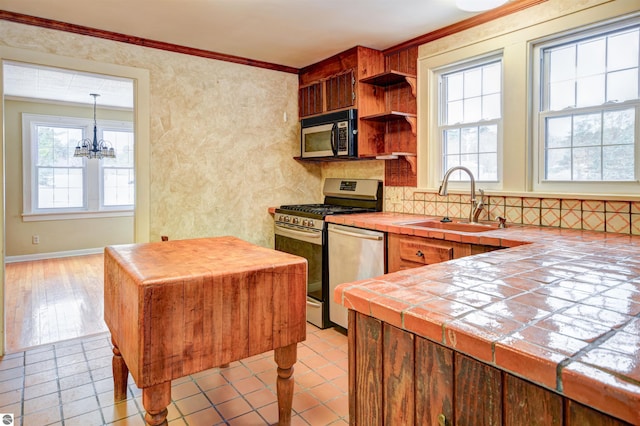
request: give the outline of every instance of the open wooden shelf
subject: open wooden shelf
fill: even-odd
[[[360,117],[360,119],[365,120],[381,122],[385,122],[398,119],[404,119],[410,124],[412,133],[415,135],[417,134],[416,126],[417,124],[417,115],[414,113],[410,113],[398,111],[386,111],[386,112],[370,115]]]
[[[351,157],[322,157],[308,158],[304,158],[297,156],[292,158],[297,161],[316,163],[344,161],[354,161],[373,160],[377,159],[376,156]]]
[[[388,121],[401,118],[415,118],[418,116],[414,113],[410,113],[398,111],[386,111],[381,113],[364,116],[359,117],[364,120],[377,121],[382,121],[380,122]]]
[[[403,82],[407,82],[407,78],[411,79],[415,79],[417,76],[406,73],[392,70],[361,79],[360,82],[380,86],[387,86]]]
[[[382,160],[392,160],[400,158],[404,158],[410,165],[412,171],[416,174],[417,161],[417,157],[416,153],[406,152],[393,152],[389,153],[379,154],[374,158]]]
[[[384,87],[390,86],[395,84],[406,83],[410,85],[413,96],[416,96],[417,79],[415,75],[410,74],[398,71],[391,70],[373,76],[361,79],[360,82],[363,83]]]

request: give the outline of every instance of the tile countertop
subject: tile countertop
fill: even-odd
[[[508,248],[408,270],[338,286],[334,294],[335,301],[347,307],[427,338],[562,394],[569,398],[634,424],[640,424],[640,236],[542,227],[510,225],[506,228],[477,233],[456,232],[413,227],[401,223],[430,217],[382,212],[327,217],[327,222],[402,234]]]

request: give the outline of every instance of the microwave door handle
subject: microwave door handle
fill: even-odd
[[[334,156],[338,156],[338,148],[337,139],[338,135],[337,128],[337,124],[335,123],[334,122],[331,131],[331,146]]]

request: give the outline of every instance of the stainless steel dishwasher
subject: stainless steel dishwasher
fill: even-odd
[[[348,324],[348,310],[334,300],[334,290],[340,284],[379,276],[385,274],[385,238],[383,232],[369,230],[333,224],[328,224],[328,258],[329,280],[329,313],[330,321],[347,329]]]

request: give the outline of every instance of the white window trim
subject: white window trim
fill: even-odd
[[[590,7],[574,3],[557,3],[549,2],[536,6],[537,14],[517,13],[469,30],[428,43],[419,47],[417,84],[418,88],[418,189],[431,192],[436,191],[441,181],[434,166],[439,160],[433,153],[434,143],[439,140],[434,132],[438,125],[433,113],[437,107],[437,87],[434,83],[434,71],[441,67],[503,49],[503,84],[505,88],[503,108],[503,159],[503,185],[502,190],[489,190],[487,194],[511,197],[524,197],[611,200],[640,200],[640,189],[617,194],[580,193],[564,187],[551,192],[533,192],[532,141],[534,129],[532,124],[533,106],[533,90],[531,86],[533,63],[531,41],[566,33],[568,29],[585,28],[607,20],[620,21],[640,15],[633,2],[609,2]],[[468,193],[468,187],[449,192]]]
[[[503,163],[503,131],[504,109],[504,76],[503,55],[501,50],[495,50],[479,55],[439,66],[429,70],[429,84],[434,90],[432,95],[435,99],[431,107],[428,122],[433,123],[430,127],[430,138],[434,143],[429,144],[429,178],[429,186],[437,188],[445,171],[443,165],[442,138],[442,132],[452,126],[441,125],[444,101],[441,97],[442,93],[441,86],[441,76],[452,71],[495,61],[500,61],[502,73],[501,90],[501,119],[488,120],[470,124],[497,124],[497,181],[481,181],[475,176],[477,187],[484,189],[498,190],[502,189]],[[455,192],[459,191],[463,193],[469,190],[469,181],[450,181],[448,187],[450,191]]]
[[[111,210],[113,211],[89,212],[44,213],[31,213],[29,214],[23,213],[22,218],[24,222],[50,221],[59,220],[91,219],[100,218],[127,217],[134,216],[134,210]]]
[[[98,160],[99,161],[90,161],[99,165],[99,170],[97,171],[98,187],[99,185],[98,192],[99,196],[96,202],[99,206],[98,211],[104,212],[113,211],[128,210],[133,211],[135,205],[127,205],[105,206],[103,203],[104,197],[102,196],[104,192],[104,169],[102,161]],[[99,132],[110,131],[129,131],[133,134],[133,125],[129,122],[117,121],[97,120]],[[111,169],[130,169],[128,168],[115,166],[107,168]],[[135,180],[135,167],[133,170]],[[91,132],[93,131],[93,127],[91,127]]]
[[[611,105],[616,109],[627,109],[631,107],[636,108],[635,121],[635,134],[636,146],[634,158],[636,180],[622,182],[578,181],[548,181],[544,180],[545,166],[543,159],[545,143],[544,138],[544,132],[545,118],[557,115],[563,115],[562,112],[577,113],[597,112],[603,110],[601,105],[585,107],[578,107],[561,111],[541,111],[543,74],[542,63],[542,51],[546,48],[560,44],[572,42],[625,27],[640,24],[640,18],[637,16],[629,19],[608,21],[602,24],[578,27],[562,34],[531,41],[528,45],[532,55],[532,62],[533,68],[531,76],[532,98],[532,136],[531,143],[532,147],[531,190],[535,192],[565,192],[569,189],[572,193],[613,194],[631,194],[640,192],[640,100],[626,101]]]
[[[59,209],[41,209],[35,208],[36,191],[32,190],[35,179],[35,168],[33,164],[33,153],[36,147],[37,139],[35,129],[36,125],[52,125],[83,127],[85,137],[93,134],[93,120],[88,118],[57,116],[22,113],[23,175],[23,210],[22,217],[24,221],[39,221],[96,218],[127,216],[134,216],[134,206],[117,206],[109,207],[101,206],[102,183],[99,178],[101,165],[98,161],[83,159],[86,163],[84,179],[85,193],[84,206],[79,208]],[[98,128],[102,130],[124,130],[133,131],[133,124],[125,121],[105,120],[97,120]],[[92,181],[89,176],[96,177]]]

